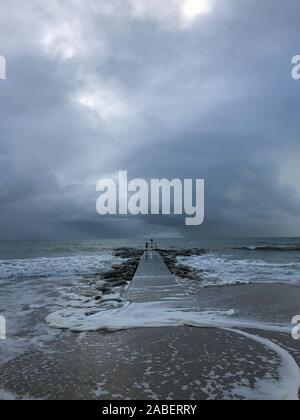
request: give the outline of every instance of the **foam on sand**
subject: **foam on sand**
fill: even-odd
[[[234,310],[226,311],[208,310],[200,312],[191,312],[190,309],[176,309],[172,303],[162,302],[132,303],[124,302],[121,308],[110,310],[100,311],[90,316],[86,316],[84,310],[76,311],[66,309],[60,310],[48,316],[46,320],[53,327],[65,329],[69,329],[75,332],[91,331],[106,330],[111,332],[129,329],[138,328],[169,327],[175,326],[194,325],[199,326],[208,325],[213,322],[222,325],[226,324],[225,317],[234,315]]]
[[[136,328],[171,327],[182,326],[232,328],[236,327],[251,328],[280,332],[290,332],[289,327],[284,325],[271,325],[234,318],[235,310],[224,310],[210,309],[200,310],[197,308],[183,307],[176,301],[165,301],[136,303],[124,302],[117,309],[105,310],[100,310],[90,315],[86,315],[86,308],[68,309],[59,310],[49,315],[45,320],[54,328],[67,329],[76,332],[107,330],[112,332],[117,331]]]
[[[276,344],[267,339],[232,328],[252,328],[271,331],[288,332],[288,327],[267,325],[240,320],[234,317],[235,310],[224,311],[211,309],[201,310],[194,308],[189,308],[178,307],[178,302],[165,302],[151,302],[135,303],[123,302],[119,309],[103,310],[87,316],[84,309],[78,310],[64,309],[51,314],[46,319],[50,326],[62,329],[69,329],[74,332],[106,330],[112,332],[137,328],[152,328],[185,326],[226,329],[241,335],[250,340],[257,342],[275,354],[280,361],[280,366],[277,378],[257,379],[255,389],[238,384],[234,385],[233,393],[242,398],[252,399],[283,400],[297,400],[300,383],[300,373],[298,365],[289,353]]]
[[[0,401],[12,401],[17,400],[20,398],[17,395],[7,391],[3,389],[0,389]]]
[[[242,331],[230,330],[232,331],[261,344],[275,353],[280,357],[281,362],[279,372],[280,380],[257,380],[255,389],[251,390],[248,388],[239,386],[235,391],[241,396],[248,399],[259,400],[298,400],[298,394],[300,387],[300,370],[296,362],[293,358],[287,351],[268,339]]]

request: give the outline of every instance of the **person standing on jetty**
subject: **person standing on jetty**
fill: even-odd
[[[154,241],[152,238],[150,242],[151,244],[151,250],[153,250],[157,251],[158,249],[157,242],[154,242]]]
[[[146,242],[145,247],[145,252],[146,260],[148,260],[148,252],[149,246],[148,242]]]
[[[145,247],[145,252],[146,260],[148,260],[149,254],[149,250],[150,252],[150,256],[152,259],[153,255],[153,251],[156,250],[157,250],[157,244],[153,242],[155,241],[152,238],[149,245],[149,242],[146,242]]]

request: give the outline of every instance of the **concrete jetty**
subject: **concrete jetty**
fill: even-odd
[[[180,285],[176,281],[174,276],[172,275],[158,251],[151,250],[147,250],[143,255],[135,275],[131,283],[130,287],[125,294],[126,299],[137,302],[144,302],[158,300],[174,295],[174,291],[178,288],[182,289]]]

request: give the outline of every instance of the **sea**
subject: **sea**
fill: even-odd
[[[237,283],[300,283],[300,238],[262,238],[260,239],[159,239],[158,246],[163,249],[202,249],[206,251],[206,255],[183,258],[182,261],[193,268],[201,270],[203,280],[207,280],[208,284],[219,286],[229,285]],[[9,279],[16,283],[18,279],[55,278],[95,274],[103,268],[110,268],[114,261],[113,253],[116,248],[127,247],[143,249],[146,241],[142,240],[125,240],[55,241],[0,241],[0,281],[5,283]]]
[[[6,319],[6,340],[0,340],[0,369],[3,381],[0,385],[0,399],[17,399],[36,398],[26,386],[12,386],[14,375],[14,362],[30,352],[48,352],[59,351],[56,346],[52,347],[50,342],[63,338],[67,331],[71,333],[73,322],[80,320],[78,332],[89,334],[81,315],[89,310],[92,315],[100,313],[108,320],[112,314],[125,319],[128,303],[122,302],[123,289],[116,289],[110,297],[109,304],[100,307],[94,300],[95,279],[125,260],[114,256],[115,249],[124,247],[144,249],[146,239],[130,240],[117,240],[53,241],[0,241],[0,315]],[[159,248],[177,250],[202,249],[204,254],[178,258],[178,264],[185,264],[199,272],[198,279],[190,281],[178,280],[183,291],[194,298],[187,324],[196,326],[200,316],[206,327],[249,329],[290,335],[293,316],[300,315],[300,238],[187,239],[157,239]],[[278,353],[288,371],[293,363],[297,366],[300,348],[294,340],[291,353],[284,349]],[[297,387],[300,383],[299,369],[295,369],[290,392],[297,396]],[[180,325],[185,325],[187,307],[179,308],[176,321]],[[140,328],[151,326],[151,317],[154,312],[149,310],[149,317],[141,323]],[[162,315],[162,326],[173,325],[174,315],[170,325]],[[159,327],[159,319],[156,315],[152,326]],[[128,329],[128,323],[124,322],[124,329]],[[286,373],[282,383],[286,386]],[[101,322],[101,330],[107,327]],[[214,394],[208,391],[208,398]],[[117,324],[122,330],[122,322]],[[167,305],[165,313],[169,311]]]

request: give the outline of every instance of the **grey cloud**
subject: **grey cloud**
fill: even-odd
[[[6,56],[8,64],[8,79],[0,84],[0,238],[38,238],[143,236],[148,234],[183,235],[299,235],[300,195],[292,184],[283,184],[281,178],[282,156],[291,154],[300,156],[300,147],[298,131],[300,84],[290,79],[291,57],[298,52],[300,6],[298,0],[253,0],[220,2],[211,16],[204,16],[188,27],[181,27],[176,14],[176,1],[170,1],[170,18],[164,12],[158,13],[158,2],[149,0],[147,14],[135,16],[133,6],[135,0],[76,1],[72,8],[69,0],[46,2],[13,0],[0,6],[0,53]],[[169,217],[109,218],[101,219],[95,212],[97,178],[125,168],[131,177],[206,178],[206,223],[198,229],[185,228],[181,219]],[[74,99],[83,92],[92,93],[100,90],[100,106],[110,105],[108,117],[83,106]],[[52,31],[53,39],[48,46],[42,43],[46,32]],[[63,53],[72,47],[74,55],[66,59]]]

